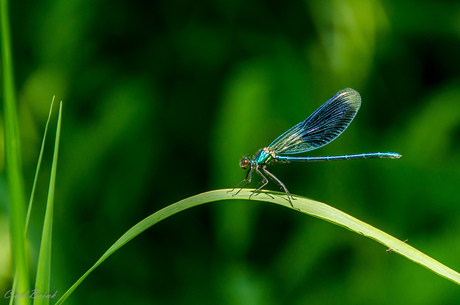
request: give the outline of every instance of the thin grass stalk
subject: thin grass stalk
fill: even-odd
[[[4,129],[5,137],[5,162],[8,188],[9,204],[9,216],[11,236],[11,243],[14,273],[17,278],[17,288],[11,293],[21,295],[29,292],[29,268],[27,263],[27,259],[24,234],[25,222],[25,200],[21,158],[20,151],[20,141],[17,116],[17,108],[15,90],[11,41],[7,0],[0,0],[1,62],[3,97]],[[30,299],[26,297],[15,299],[16,304],[30,304]]]

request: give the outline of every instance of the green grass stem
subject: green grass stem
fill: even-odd
[[[295,210],[340,226],[358,234],[374,240],[385,246],[385,249],[391,249],[391,253],[397,253],[413,261],[447,279],[455,283],[460,285],[460,274],[430,257],[406,243],[370,225],[326,204],[300,196],[294,195],[296,200],[292,201],[298,210]],[[160,221],[186,209],[206,203],[226,200],[247,199],[251,194],[253,190],[249,189],[244,189],[237,195],[233,196],[235,193],[228,193],[229,189],[222,189],[199,194],[182,200],[168,206],[149,216],[135,225],[117,240],[85,274],[74,284],[70,288],[58,301],[56,304],[62,304],[68,297],[90,273],[112,254],[138,235]],[[251,197],[251,201],[260,201],[277,204],[292,209],[284,194],[282,193],[267,191],[262,191],[259,195]]]
[[[14,293],[21,294],[26,293],[29,289],[29,268],[27,263],[27,259],[25,243],[25,202],[23,176],[20,149],[20,140],[17,116],[16,98],[14,80],[12,52],[9,21],[8,6],[8,0],[0,0],[0,1],[1,63],[3,98],[4,130],[5,136],[5,163],[7,179],[9,203],[9,216],[11,235],[11,243],[15,277],[14,284]],[[14,301],[18,304],[30,304],[30,299],[26,298],[19,298]]]
[[[43,153],[45,145],[48,128],[51,117],[55,97],[53,96],[48,117],[46,123],[44,133],[37,163],[37,165],[34,179],[31,193],[29,201],[29,204],[26,217],[25,229],[25,233],[27,236],[28,226],[32,209],[35,192],[36,186],[41,165],[42,161]]]
[[[48,194],[47,203],[44,222],[41,243],[38,263],[35,286],[35,289],[43,295],[51,294],[50,290],[51,268],[52,229],[53,221],[54,200],[57,166],[58,155],[60,136],[62,109],[62,103],[61,101],[59,112],[55,142],[53,159]],[[47,296],[42,298],[35,298],[33,304],[36,305],[48,305],[50,300]]]

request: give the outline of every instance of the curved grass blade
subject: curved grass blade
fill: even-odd
[[[304,213],[340,226],[381,243],[387,248],[392,249],[392,252],[398,253],[445,278],[459,285],[460,285],[460,274],[409,245],[382,231],[343,212],[326,204],[303,197],[295,195],[295,210],[298,209]],[[91,272],[112,254],[142,232],[164,219],[189,208],[210,202],[225,200],[246,199],[253,193],[254,189],[244,189],[237,195],[230,193],[231,189],[222,189],[199,194],[179,201],[160,210],[149,216],[131,228],[112,245],[90,269],[60,298],[56,304],[62,304],[67,298]],[[257,196],[252,196],[252,201],[261,201],[278,204],[288,208],[292,208],[284,193],[268,191],[263,191]]]
[[[29,200],[29,204],[26,217],[25,228],[25,234],[27,235],[29,221],[32,208],[36,185],[38,179],[38,175],[40,170],[43,153],[46,140],[47,133],[50,120],[54,103],[55,97],[53,96],[51,103],[48,117],[46,122],[45,129],[39,154],[39,158],[38,158],[36,170],[32,188],[31,195]]]
[[[60,137],[62,110],[62,101],[60,104],[56,134],[53,159],[49,187],[47,203],[43,228],[39,256],[35,285],[35,289],[43,294],[50,294],[50,281],[51,259],[52,233],[54,203],[54,199],[58,154]],[[34,298],[33,304],[36,305],[49,304],[49,298]]]

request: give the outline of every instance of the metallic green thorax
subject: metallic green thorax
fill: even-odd
[[[257,165],[268,164],[272,161],[274,160],[275,154],[275,153],[270,151],[266,146],[265,148],[261,149],[254,158],[251,162],[252,163]]]

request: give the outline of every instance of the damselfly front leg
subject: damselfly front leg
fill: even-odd
[[[239,183],[230,191],[227,192],[232,192],[240,185],[245,182],[246,182],[236,193],[231,196],[233,196],[237,195],[241,190],[249,184],[251,183],[252,179],[252,168],[250,168],[245,178]]]

